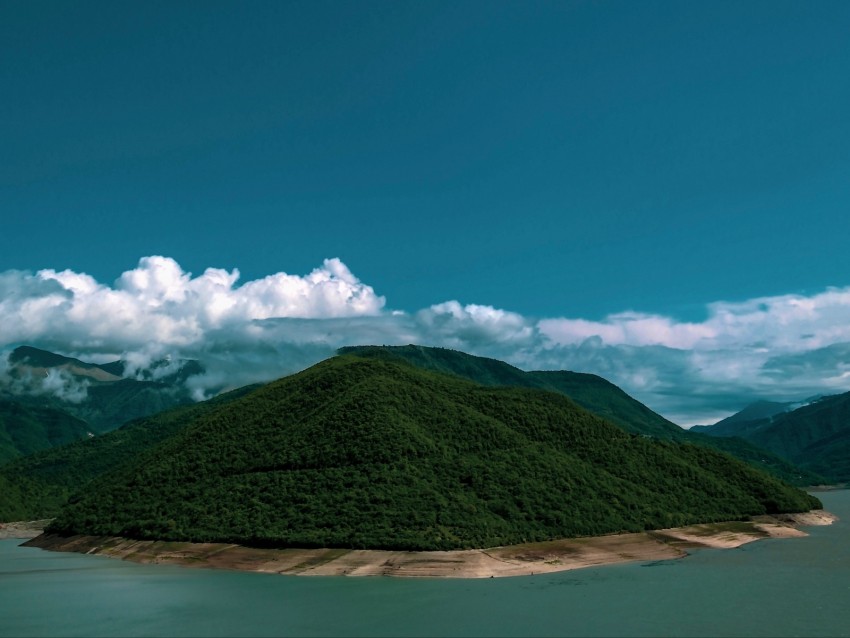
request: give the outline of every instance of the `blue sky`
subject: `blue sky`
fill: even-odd
[[[825,292],[850,286],[850,43],[850,2],[834,2],[137,2],[5,2],[0,7],[0,263],[7,309],[43,271],[84,273],[113,292],[122,273],[144,271],[139,259],[162,255],[198,279],[208,267],[240,272],[231,289],[281,273],[308,279],[313,271],[361,294],[361,305],[338,312],[329,300],[299,314],[276,300],[251,320],[295,322],[264,344],[311,343],[299,364],[314,358],[321,347],[367,337],[392,342],[409,337],[505,358],[525,367],[584,367],[607,377],[680,422],[697,422],[730,412],[753,395],[786,396],[817,389],[843,390],[843,343],[843,303]],[[0,346],[32,341],[93,356],[123,349],[86,326],[67,336],[47,321],[53,332],[0,328]],[[426,320],[424,313],[528,327],[549,340],[534,351],[496,330],[468,338],[464,328],[399,326],[401,321]],[[727,314],[748,316],[751,309],[767,327],[723,341],[725,359],[699,362],[698,339],[720,339]],[[323,326],[316,337],[299,322],[343,317],[369,316],[391,327]],[[830,305],[807,326],[780,309],[799,302]],[[732,356],[767,349],[737,376],[729,374]],[[17,304],[9,316],[30,324],[33,307]],[[622,336],[639,322],[657,338]],[[706,375],[713,365],[726,371],[719,375],[688,377],[678,366]],[[674,383],[677,377],[706,387],[697,401],[694,388]],[[156,337],[165,347],[182,348],[190,342]],[[212,349],[209,330],[192,347]],[[578,356],[582,343],[596,354]],[[323,261],[337,258],[344,271]],[[766,381],[748,383],[754,372]]]

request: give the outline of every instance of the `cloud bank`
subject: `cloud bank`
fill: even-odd
[[[850,389],[850,288],[831,288],[812,296],[790,295],[759,298],[735,303],[719,301],[706,305],[707,318],[700,322],[682,322],[666,316],[628,312],[613,314],[598,322],[569,317],[533,318],[485,305],[447,301],[410,313],[386,309],[386,300],[358,278],[338,259],[330,259],[303,277],[282,272],[238,285],[240,272],[211,268],[195,277],[169,257],[149,256],[109,285],[70,270],[12,271],[0,272],[0,350],[26,344],[97,362],[124,358],[131,373],[162,357],[201,359],[208,372],[188,381],[198,399],[214,388],[233,387],[298,371],[330,355],[341,345],[414,343],[447,347],[505,360],[524,369],[567,369],[600,374],[675,422],[685,425],[714,422],[756,398],[793,400],[819,393],[839,393]],[[59,378],[54,391],[67,391]]]

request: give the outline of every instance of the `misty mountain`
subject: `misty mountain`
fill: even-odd
[[[90,429],[96,432],[106,432],[115,429],[127,421],[157,413],[175,406],[193,402],[184,382],[192,376],[203,372],[203,366],[195,360],[155,361],[142,370],[134,370],[133,377],[124,377],[129,367],[125,361],[116,361],[105,364],[95,364],[28,346],[20,346],[9,354],[7,373],[0,378],[0,399],[34,407],[45,407],[63,411],[88,423]]]
[[[9,356],[9,362],[12,366],[12,374],[20,378],[30,375],[36,377],[42,377],[54,371],[64,370],[78,377],[88,377],[95,380],[104,382],[117,381],[122,378],[122,374],[114,369],[122,362],[116,362],[105,366],[84,362],[78,359],[61,355],[29,346],[20,346],[11,352]]]
[[[755,409],[747,409],[714,425],[701,428],[704,434],[716,437],[738,436],[793,462],[803,468],[822,475],[835,482],[850,481],[850,393],[837,395],[810,399],[804,402],[802,406],[792,410],[772,411],[772,407],[763,410],[757,403]],[[746,418],[758,414],[770,413],[760,418]],[[801,405],[797,404],[772,404],[788,406]]]

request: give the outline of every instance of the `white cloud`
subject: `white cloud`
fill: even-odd
[[[832,288],[812,296],[790,295],[708,304],[706,320],[687,323],[662,315],[622,311],[597,322],[575,317],[535,319],[491,306],[447,301],[411,313],[385,309],[385,299],[351,273],[340,259],[330,259],[307,275],[279,273],[238,285],[240,271],[211,268],[194,277],[171,258],[156,256],[142,258],[136,268],[122,274],[111,286],[82,273],[49,270],[0,272],[0,348],[27,343],[86,360],[126,359],[130,375],[164,357],[201,359],[208,372],[189,381],[198,398],[213,388],[266,380],[305,368],[345,345],[415,343],[448,347],[505,360],[525,369],[569,369],[599,374],[678,423],[713,422],[758,397],[795,401],[820,392],[843,392],[850,388],[850,288]]]
[[[610,351],[603,358],[623,366],[632,360],[628,353],[634,348],[646,357],[651,346],[656,348],[653,366],[657,376],[648,382],[632,372],[638,368],[636,362],[608,377],[658,410],[665,410],[680,423],[713,422],[718,414],[727,415],[755,396],[785,400],[794,399],[819,392],[842,392],[850,390],[848,347],[850,343],[850,288],[831,288],[812,296],[790,295],[758,298],[741,302],[715,302],[707,305],[708,317],[700,323],[678,322],[668,317],[627,313],[612,315],[599,322],[563,318],[542,320],[538,326],[552,349],[565,359],[576,361],[575,347],[589,338],[596,338]],[[601,367],[598,362],[590,362],[592,367]]]
[[[88,379],[75,377],[66,370],[49,370],[41,380],[40,389],[40,393],[53,395],[65,401],[72,403],[81,403],[87,396],[89,384]]]
[[[590,337],[598,336],[608,345],[631,345],[640,346],[657,345],[685,349],[697,347],[701,341],[712,340],[717,334],[713,327],[705,324],[677,323],[667,317],[628,312],[609,316],[604,322],[594,322],[581,319],[544,319],[539,322],[540,331],[552,341],[559,344],[577,344]]]
[[[538,335],[533,322],[519,314],[498,309],[488,306],[471,304],[463,306],[457,301],[449,301],[418,311],[415,316],[416,325],[418,332],[442,346],[463,350],[498,352],[508,353],[532,345]]]
[[[68,348],[135,349],[153,344],[177,347],[190,347],[201,342],[209,331],[226,326],[274,317],[318,318],[375,315],[380,313],[385,302],[371,287],[361,283],[339,259],[330,259],[305,277],[280,273],[236,287],[240,272],[210,268],[197,278],[186,272],[171,258],[154,256],[141,259],[137,268],[123,273],[112,287],[102,284],[87,275],[70,271],[42,270],[34,274],[16,271],[4,273],[0,285],[0,320],[3,326],[2,340],[6,343],[28,342],[55,335],[64,337]]]
[[[558,344],[576,344],[591,336],[600,336],[607,345],[662,345],[667,347],[700,351],[713,351],[721,347],[755,349],[781,348],[787,351],[804,351],[842,341],[850,341],[850,288],[840,289],[833,288],[811,297],[792,295],[759,298],[738,303],[716,302],[708,304],[708,318],[701,323],[679,322],[665,316],[625,313],[612,315],[600,322],[592,322],[579,319],[547,319],[540,322],[540,328],[549,339]]]

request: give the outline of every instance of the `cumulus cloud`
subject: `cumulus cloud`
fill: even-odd
[[[812,296],[788,295],[708,304],[704,321],[686,323],[667,316],[629,311],[613,314],[598,322],[576,317],[533,318],[485,305],[446,301],[410,313],[387,309],[385,299],[356,277],[340,259],[329,259],[305,276],[281,272],[241,284],[239,271],[209,268],[197,277],[168,257],[154,256],[141,259],[137,267],[120,275],[111,285],[70,270],[12,271],[0,273],[0,349],[26,343],[90,361],[126,360],[128,377],[149,371],[152,362],[168,359],[174,364],[158,367],[152,374],[171,374],[181,358],[201,359],[207,371],[186,381],[196,398],[204,398],[215,390],[274,378],[306,368],[346,345],[414,343],[447,347],[507,361],[524,369],[567,369],[600,374],[675,422],[685,425],[714,422],[757,398],[796,400],[820,393],[850,391],[850,288],[831,288]],[[55,392],[72,390],[54,378]]]
[[[585,365],[595,371],[608,368],[610,377],[637,395],[643,395],[679,423],[711,422],[741,407],[755,397],[783,400],[799,399],[808,394],[850,391],[850,288],[830,288],[823,292],[809,296],[791,295],[758,298],[741,302],[715,302],[707,305],[707,318],[701,322],[678,322],[668,317],[635,313],[614,314],[599,322],[562,318],[541,320],[538,325],[554,358]],[[605,353],[588,362],[580,347],[589,339],[594,339]],[[651,368],[653,376],[647,376],[647,367]]]
[[[466,351],[487,352],[489,356],[510,355],[519,350],[530,347],[536,342],[538,335],[534,323],[521,315],[487,306],[472,304],[463,306],[457,301],[448,301],[417,312],[414,319],[416,332],[432,342],[442,346]]]
[[[182,270],[177,262],[167,257],[154,256],[141,259],[137,268],[123,273],[112,286],[101,284],[88,275],[71,271],[41,270],[34,274],[21,271],[9,271],[0,276],[0,318],[3,326],[2,340],[7,343],[39,340],[51,334],[61,335],[67,347],[131,349],[157,344],[182,347],[200,343],[208,331],[273,317],[321,318],[378,315],[386,302],[371,287],[361,283],[339,259],[329,259],[305,277],[280,273],[236,287],[240,272],[210,268],[197,278]]]

